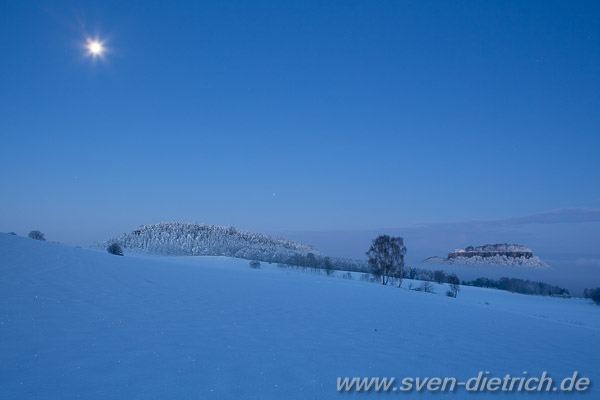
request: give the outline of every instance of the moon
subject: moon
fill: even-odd
[[[88,39],[88,43],[87,47],[89,54],[95,57],[103,55],[104,49],[103,43],[97,40]]]

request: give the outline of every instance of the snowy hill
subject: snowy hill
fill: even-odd
[[[599,383],[600,308],[587,300],[526,296],[488,289],[463,287],[457,299],[445,297],[446,285],[434,285],[435,294],[392,288],[361,281],[358,274],[351,280],[264,265],[259,269],[249,268],[248,261],[221,257],[125,257],[0,234],[0,399],[331,399],[339,396],[365,398],[376,394],[337,393],[336,377],[449,376],[467,379],[483,370],[498,376],[547,372],[557,380],[577,372]],[[411,392],[402,396],[413,398],[440,398],[440,394]],[[594,384],[582,397],[598,398],[600,389]],[[470,398],[463,390],[447,397]],[[570,394],[557,392],[549,397],[570,398]],[[476,398],[498,398],[497,394],[485,393]]]
[[[305,256],[310,253],[318,255],[318,251],[311,246],[301,243],[281,238],[273,238],[264,234],[241,231],[233,227],[226,227],[191,223],[173,222],[163,222],[158,224],[145,225],[131,232],[98,244],[94,247],[105,249],[110,243],[119,243],[123,248],[143,252],[166,255],[215,256],[225,256],[273,262],[285,262],[290,258],[298,255]]]

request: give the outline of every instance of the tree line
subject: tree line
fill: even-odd
[[[393,284],[401,287],[403,279],[408,279],[449,285],[451,289],[446,295],[456,297],[460,289],[460,285],[490,288],[531,295],[568,296],[569,290],[542,282],[503,277],[497,280],[482,277],[471,281],[460,281],[454,273],[448,274],[442,270],[435,271],[405,266],[404,258],[407,250],[402,237],[392,237],[388,235],[380,235],[373,240],[366,254],[368,261],[338,258],[332,258],[311,252],[305,252],[312,247],[283,239],[273,239],[264,235],[247,233],[231,228],[175,223],[163,223],[144,227],[151,234],[140,240],[144,245],[131,239],[134,248],[163,247],[176,247],[186,249],[185,244],[199,240],[198,236],[190,234],[189,229],[193,228],[194,232],[203,231],[204,236],[214,237],[217,230],[221,245],[238,242],[234,249],[240,250],[239,241],[246,242],[245,251],[238,252],[235,256],[255,260],[254,268],[260,268],[260,261],[277,262],[281,266],[289,265],[316,270],[324,270],[329,276],[336,270],[360,272],[368,274],[383,285]],[[600,305],[600,288],[584,290],[584,298],[589,298]],[[109,253],[123,256],[123,250],[117,241],[112,241],[106,248]],[[28,238],[43,241],[47,240],[42,232],[35,230],[29,233]],[[185,231],[186,235],[173,235],[173,225]],[[248,250],[254,246],[254,250],[259,247],[261,257],[251,257],[258,255]],[[132,233],[137,240],[142,234],[142,230]],[[429,291],[429,286],[420,290]],[[180,239],[185,236],[185,242]],[[300,250],[304,252],[294,252]],[[252,245],[248,246],[249,241]]]
[[[469,282],[463,282],[463,285],[479,287],[492,288],[523,294],[534,295],[561,296],[569,296],[569,290],[553,285],[538,281],[522,280],[523,279],[503,277],[498,280],[496,280],[481,277]]]

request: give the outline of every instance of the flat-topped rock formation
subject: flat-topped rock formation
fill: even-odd
[[[524,257],[528,259],[532,257],[533,253],[530,248],[516,244],[485,244],[487,245],[472,247],[474,246],[469,246],[464,249],[458,249],[448,254],[448,259],[451,259],[459,257],[476,257],[476,256],[485,258],[487,257],[504,256],[513,258]]]

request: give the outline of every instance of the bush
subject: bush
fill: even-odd
[[[593,289],[585,289],[584,292],[584,297],[592,299],[596,304],[600,305],[600,288],[597,288]]]
[[[29,238],[36,240],[44,241],[46,240],[44,234],[41,232],[37,230],[33,230],[35,231],[31,231],[28,235]]]
[[[425,281],[421,286],[422,291],[426,293],[435,293],[433,289],[434,289],[433,285],[428,281]]]
[[[442,270],[435,270],[433,274],[433,278],[436,283],[441,284],[446,282],[447,277],[446,273]]]
[[[454,298],[455,297],[454,292],[449,290],[449,291],[446,292],[446,296]]]
[[[451,275],[447,276],[447,282],[449,283],[453,297],[457,297],[457,295],[460,290],[459,282],[459,278],[453,273]]]
[[[361,281],[366,282],[376,283],[378,280],[378,278],[368,273],[363,273],[362,275],[361,273],[360,279]]]
[[[329,276],[333,275],[333,265],[329,257],[324,258],[323,267],[325,269],[327,276]]]
[[[107,252],[111,254],[120,256],[124,256],[123,250],[122,249],[120,245],[116,243],[112,243],[114,244],[109,245],[107,249]]]
[[[11,235],[16,236],[18,235],[14,232],[9,232],[8,234]]]
[[[409,290],[428,293],[435,293],[433,289],[434,289],[433,285],[428,281],[424,281],[421,285],[420,287],[413,288],[412,284],[409,284]]]
[[[255,269],[259,269],[261,265],[261,263],[260,262],[256,260],[252,260],[250,263],[250,267]]]

